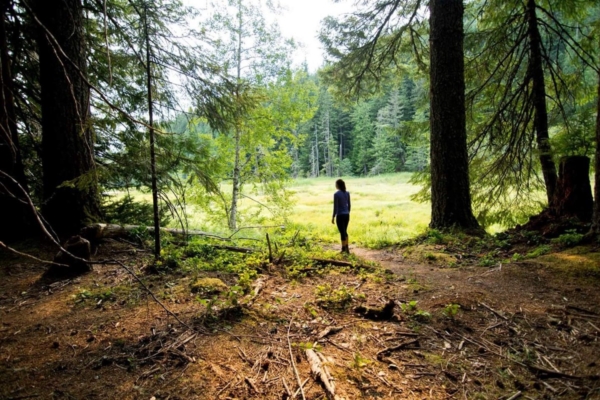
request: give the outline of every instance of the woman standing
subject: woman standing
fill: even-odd
[[[332,223],[336,223],[341,236],[342,248],[342,253],[349,253],[349,249],[347,229],[349,223],[351,206],[350,195],[346,190],[345,182],[341,179],[338,179],[335,184],[337,191],[334,195],[334,203]]]

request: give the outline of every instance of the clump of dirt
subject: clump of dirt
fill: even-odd
[[[353,258],[336,266],[325,263],[296,265],[289,260],[263,268],[257,277],[238,269],[227,256],[217,257],[209,264],[198,260],[192,265],[151,275],[142,274],[151,259],[125,243],[110,243],[99,246],[96,260],[118,257],[143,281],[145,288],[120,265],[94,265],[94,272],[76,279],[44,283],[38,281],[45,269],[18,258],[2,258],[0,286],[0,398],[62,398],[249,399],[326,398],[325,384],[314,372],[315,355],[333,383],[337,398],[423,399],[472,398],[600,398],[600,298],[595,263],[600,257],[598,250],[587,246],[520,260],[480,266],[486,252],[472,244],[452,254],[445,244],[428,244],[460,261],[451,266],[438,259],[431,263],[405,258],[403,249],[371,250],[352,248]],[[219,287],[219,291],[192,293],[191,287],[200,280],[202,287]],[[265,266],[265,256],[249,255],[249,263]],[[462,262],[458,254],[473,254],[472,262]],[[219,274],[223,285],[205,285]]]

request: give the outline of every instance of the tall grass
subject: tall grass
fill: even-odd
[[[364,178],[345,178],[346,185],[351,197],[352,209],[348,231],[350,242],[369,247],[382,247],[414,236],[425,231],[430,218],[430,205],[410,201],[410,196],[420,189],[408,182],[411,176],[408,172]],[[331,224],[335,178],[318,178],[316,179],[301,179],[294,181],[290,189],[296,193],[294,197],[296,202],[290,217],[291,224],[299,229],[304,229],[322,241],[334,243],[339,242],[339,234],[335,225]]]
[[[370,247],[382,247],[414,236],[424,231],[430,219],[430,205],[414,202],[409,199],[419,188],[409,182],[411,173],[398,173],[365,178],[344,178],[347,188],[351,195],[352,206],[350,224],[348,230],[350,243]],[[331,223],[336,178],[293,179],[290,183],[289,190],[294,193],[292,210],[285,225],[287,230],[299,230],[304,234],[328,243],[339,243],[339,234],[335,225]],[[210,223],[205,211],[194,205],[188,205],[187,212],[189,228],[214,232],[228,235],[226,223],[216,226]],[[242,214],[251,214],[256,212],[260,206],[253,200],[242,198],[239,203]],[[151,201],[150,193],[130,191],[130,195],[137,201]],[[263,210],[262,216],[256,224],[269,225],[282,222],[270,220],[269,211]],[[249,237],[265,235],[262,231],[245,230],[237,234]],[[259,194],[251,197],[260,202],[266,200]],[[178,221],[172,220],[170,226],[178,228]],[[111,193],[117,197],[126,193]]]

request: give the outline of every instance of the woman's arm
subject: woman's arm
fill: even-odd
[[[337,214],[337,198],[335,194],[334,193],[333,206],[333,210],[332,223],[334,223],[334,220]]]
[[[350,194],[349,192],[347,193],[348,197],[348,210],[350,213],[351,209],[351,203],[350,198]]]

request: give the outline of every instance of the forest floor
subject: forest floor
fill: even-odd
[[[500,262],[502,250],[483,253],[446,244],[421,244],[384,250],[352,249],[354,267],[282,266],[275,262],[266,266],[243,293],[238,289],[244,274],[218,271],[151,273],[149,254],[126,243],[111,242],[100,245],[95,260],[120,258],[185,326],[174,319],[119,265],[95,265],[93,272],[75,279],[42,280],[45,267],[5,254],[0,257],[0,399],[327,399],[323,383],[311,373],[307,354],[319,354],[321,365],[332,378],[337,399],[485,399],[600,398],[600,252],[597,247],[583,246],[540,252],[521,258],[512,248],[512,262]],[[42,249],[35,255],[48,258],[52,253]]]

